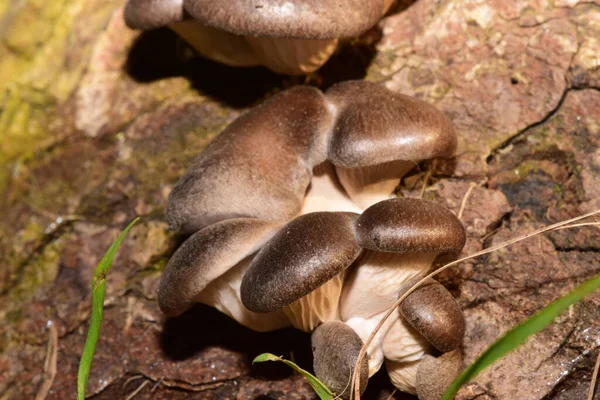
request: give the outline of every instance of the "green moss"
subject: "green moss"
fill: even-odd
[[[523,179],[527,177],[530,173],[535,172],[540,170],[540,166],[538,161],[536,160],[527,160],[523,162],[515,169],[515,171],[519,179]]]
[[[11,291],[13,299],[21,299],[30,297],[35,290],[41,286],[52,282],[55,280],[59,270],[59,261],[66,242],[66,238],[62,237],[45,246],[42,251],[23,267],[20,272],[21,274],[20,278],[15,286]]]
[[[30,219],[28,224],[19,234],[19,243],[30,242],[36,241],[34,242],[39,242],[44,235],[44,227],[36,221]]]

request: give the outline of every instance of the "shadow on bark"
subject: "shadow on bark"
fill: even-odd
[[[172,77],[186,77],[196,90],[219,101],[232,108],[245,108],[258,102],[270,92],[300,84],[307,84],[324,90],[336,83],[344,81],[364,78],[369,67],[376,53],[376,45],[381,38],[382,32],[377,26],[358,38],[341,44],[336,52],[320,70],[307,76],[287,76],[274,73],[263,67],[242,68],[232,67],[209,60],[198,55],[190,57],[192,50],[186,51],[187,44],[167,27],[141,33],[133,44],[124,67],[126,73],[138,82],[149,82]]]

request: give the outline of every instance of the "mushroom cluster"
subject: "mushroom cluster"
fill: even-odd
[[[314,71],[324,64],[334,52],[340,39],[355,37],[373,26],[393,4],[394,0],[343,0],[322,2],[313,0],[244,0],[128,0],[124,14],[126,23],[130,28],[145,30],[167,26],[183,38],[201,54],[213,60],[232,66],[248,66],[263,65],[275,72],[294,75],[301,75]]]
[[[465,229],[453,213],[433,203],[419,199],[397,198],[393,194],[402,177],[421,160],[453,155],[457,138],[448,119],[430,104],[388,90],[377,84],[361,81],[351,81],[335,85],[325,92],[302,85],[279,93],[235,120],[197,157],[170,195],[166,213],[170,228],[191,235],[169,260],[160,283],[158,298],[161,309],[169,316],[179,315],[196,302],[207,303],[255,331],[270,331],[291,325],[312,334],[315,374],[335,392],[349,398],[351,373],[361,347],[392,304],[416,280],[426,275],[438,255],[460,252],[465,242]],[[448,290],[433,280],[412,293],[376,334],[361,368],[361,389],[384,363],[394,386],[428,400],[437,398],[463,366],[459,348],[466,326],[460,309]],[[437,359],[431,355],[446,353]]]

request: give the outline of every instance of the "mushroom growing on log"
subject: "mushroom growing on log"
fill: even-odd
[[[409,167],[426,158],[452,156],[457,140],[449,120],[433,107],[418,100],[392,92],[374,83],[355,81],[335,85],[324,94],[315,88],[297,87],[282,92],[235,120],[197,157],[169,197],[166,216],[172,229],[193,234],[177,251],[167,265],[159,289],[159,306],[168,315],[179,315],[197,301],[211,305],[252,329],[264,331],[291,325],[314,334],[315,372],[339,391],[344,377],[324,374],[322,345],[336,349],[354,349],[372,333],[384,314],[410,282],[425,275],[438,255],[460,251],[465,241],[464,227],[450,211],[425,200],[392,198],[392,192]],[[441,285],[428,284],[411,295],[400,311],[387,321],[369,348],[365,376],[371,376],[385,363],[394,384],[405,391],[423,394],[423,399],[440,389],[418,371],[422,360],[435,349],[445,352],[457,349],[463,339],[464,321],[458,305]],[[449,370],[458,373],[456,356],[436,359],[435,363],[451,363]],[[330,353],[330,356],[350,363],[351,355]],[[348,338],[349,343],[329,346],[336,337]],[[419,392],[418,381],[429,388]],[[347,398],[350,392],[338,393]]]
[[[263,65],[275,72],[294,75],[302,75],[316,70],[327,61],[337,48],[339,40],[355,37],[375,25],[393,4],[394,0],[348,0],[338,1],[274,0],[252,1],[228,0],[129,0],[125,8],[125,21],[130,28],[144,30],[168,26],[197,50],[201,54],[213,60],[232,66],[248,66]]]

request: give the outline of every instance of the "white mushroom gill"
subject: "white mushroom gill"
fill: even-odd
[[[228,65],[236,67],[246,67],[255,66],[260,64],[259,58],[254,54],[252,46],[241,36],[235,35],[225,31],[206,26],[195,20],[187,20],[171,24],[168,26],[196,50],[201,55],[215,61]]]
[[[313,168],[313,176],[309,187],[307,191],[299,214],[302,215],[313,212],[324,211],[334,212],[338,211],[360,213],[362,209],[351,201],[351,200],[345,192],[338,179],[333,166],[328,162],[324,162]]]
[[[280,310],[268,313],[257,313],[249,310],[241,303],[240,288],[242,279],[251,261],[254,256],[250,256],[238,263],[219,278],[210,283],[200,294],[196,300],[199,302],[212,306],[221,312],[229,316],[243,325],[256,331],[262,332],[266,332],[286,327],[290,325],[290,321],[286,316],[284,312]]]

